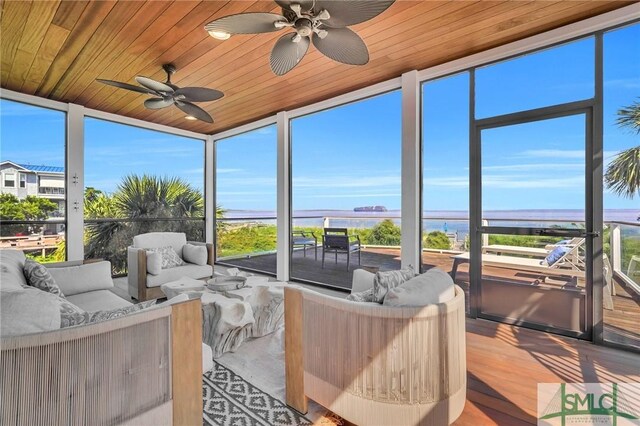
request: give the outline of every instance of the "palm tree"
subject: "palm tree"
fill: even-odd
[[[637,146],[620,152],[608,166],[605,175],[605,183],[609,189],[622,196],[632,198],[638,193],[640,193],[640,146]],[[625,128],[629,128],[633,133],[640,134],[640,101],[635,101],[632,105],[619,109],[617,113],[618,117],[616,121],[619,126]]]
[[[186,232],[188,240],[202,240],[204,230],[204,221],[194,220],[177,220],[175,219],[204,218],[204,204],[202,194],[180,178],[129,175],[124,178],[112,195],[100,194],[91,201],[87,201],[86,212],[88,218],[99,219],[86,225],[86,252],[89,257],[102,257],[110,259],[115,272],[124,272],[126,265],[126,250],[135,235],[150,232]]]

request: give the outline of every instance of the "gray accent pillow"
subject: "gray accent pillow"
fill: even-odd
[[[64,297],[64,296],[60,288],[46,267],[41,264],[30,259],[26,259],[24,265],[23,271],[28,284],[33,287],[53,294],[60,297]]]
[[[28,286],[20,291],[4,291],[0,292],[0,334],[2,337],[13,336],[46,331],[55,330],[60,328],[60,302],[65,300],[53,294]]]
[[[351,293],[346,297],[346,301],[347,300],[358,302],[375,302],[374,291],[373,287],[364,291]]]
[[[148,251],[147,254],[147,273],[154,275],[159,275],[162,270],[162,257],[161,253]]]
[[[179,266],[185,265],[185,263],[172,246],[167,246],[165,247],[146,249],[147,252],[152,252],[159,253],[162,258],[162,269],[167,269]]]
[[[373,288],[374,292],[374,301],[378,303],[383,303],[385,297],[390,289],[397,287],[415,276],[414,268],[409,267],[404,269],[391,271],[377,272],[374,278],[374,284]]]
[[[409,280],[397,287],[389,290],[382,305],[394,307],[419,307],[448,302],[455,297],[455,289],[453,280],[449,274],[437,268],[433,268],[428,271]]]
[[[190,263],[198,265],[206,265],[208,258],[208,254],[206,246],[202,246],[190,244],[183,245],[183,254],[184,260]]]
[[[68,327],[80,325],[86,325],[117,318],[155,306],[157,300],[151,300],[133,305],[115,309],[91,312],[86,312],[82,311],[81,313],[77,311],[61,312],[61,327]]]
[[[72,326],[84,324],[86,312],[82,309],[77,306],[66,300],[62,300],[60,304],[60,328],[70,327]]]

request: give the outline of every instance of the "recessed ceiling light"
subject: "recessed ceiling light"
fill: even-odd
[[[212,31],[208,31],[209,35],[214,38],[220,40],[226,40],[230,38],[231,34],[227,32],[223,31],[218,31],[210,30]]]
[[[197,120],[197,118],[193,116],[189,115],[185,116],[185,119],[190,120]]]

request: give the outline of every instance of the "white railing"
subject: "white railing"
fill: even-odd
[[[640,251],[629,254],[629,260],[625,261],[624,244],[626,239],[640,238],[640,223],[624,221],[606,221],[605,228],[610,228],[610,235],[609,239],[610,249],[609,255],[615,275],[627,285],[640,294]],[[386,219],[399,221],[401,217],[390,215],[360,216],[339,215],[335,216],[293,216],[291,221],[317,221],[317,227],[328,228],[328,227],[369,228],[373,226],[344,226],[347,221],[357,221],[361,224],[369,221],[377,223]],[[493,223],[506,223],[565,224],[579,224],[579,221],[567,219],[529,218],[492,218],[482,220],[482,226],[489,226]],[[264,216],[260,217],[250,217],[218,218],[217,221],[225,223],[245,224],[249,226],[263,224],[276,220],[276,216]],[[437,216],[423,216],[421,221],[440,221],[444,223],[454,224],[462,222],[468,223],[469,219],[465,217]],[[219,258],[220,260],[274,253],[275,249],[271,251],[253,252],[242,255]],[[363,244],[363,247],[375,248],[379,247],[400,249],[400,246],[384,246]],[[485,233],[483,237],[483,245],[489,245],[489,235]],[[465,235],[456,233],[457,242],[464,240]],[[624,230],[630,230],[633,235],[629,236],[624,234]],[[294,228],[299,227],[293,223]],[[443,232],[448,233],[442,227]],[[318,238],[320,243],[322,238]]]

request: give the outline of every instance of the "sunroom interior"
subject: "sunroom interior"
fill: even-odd
[[[464,297],[465,385],[464,405],[456,415],[408,417],[399,424],[536,424],[546,408],[540,408],[540,383],[640,383],[640,188],[622,182],[614,169],[625,152],[635,152],[635,171],[640,170],[638,151],[640,88],[640,3],[616,1],[555,2],[397,1],[374,19],[352,26],[369,48],[367,65],[339,64],[312,47],[296,67],[281,77],[269,70],[269,53],[281,34],[236,34],[224,41],[208,35],[204,24],[228,15],[252,12],[281,13],[282,1],[16,2],[2,3],[0,118],[1,250],[19,250],[40,263],[109,261],[114,285],[110,291],[130,303],[139,299],[131,290],[129,247],[137,235],[153,232],[184,232],[187,240],[212,246],[213,275],[259,277],[343,299],[353,291],[359,269],[375,274],[411,268],[418,275],[437,267],[449,275]],[[304,411],[289,395],[296,382],[289,379],[292,348],[271,335],[248,340],[214,361],[215,369],[224,368],[265,392],[298,417],[258,424],[363,424],[337,401]],[[206,87],[224,92],[222,99],[198,104],[214,118],[210,124],[173,107],[160,110],[144,108],[145,95],[98,83],[99,78],[132,83],[137,75],[165,81],[164,64],[174,64],[173,85]],[[167,418],[162,411],[113,415],[91,413],[106,424],[192,424],[186,408],[176,406]],[[24,401],[10,395],[13,384],[3,382],[3,403],[21,407],[0,415],[9,424],[24,424]],[[205,390],[204,404],[197,395],[196,410],[204,424],[233,424],[231,415],[219,417]],[[21,344],[3,328],[3,372],[13,368]],[[309,321],[295,318],[296,302],[285,291],[283,324]],[[336,251],[326,230],[345,229],[347,249]],[[262,353],[271,356],[271,345],[280,345],[276,359],[255,361]],[[640,406],[629,403],[628,412],[640,419]],[[346,356],[338,351],[326,365],[342,362]],[[271,361],[277,373],[261,376]],[[625,390],[639,401],[639,387]],[[274,391],[263,387],[278,382]]]

